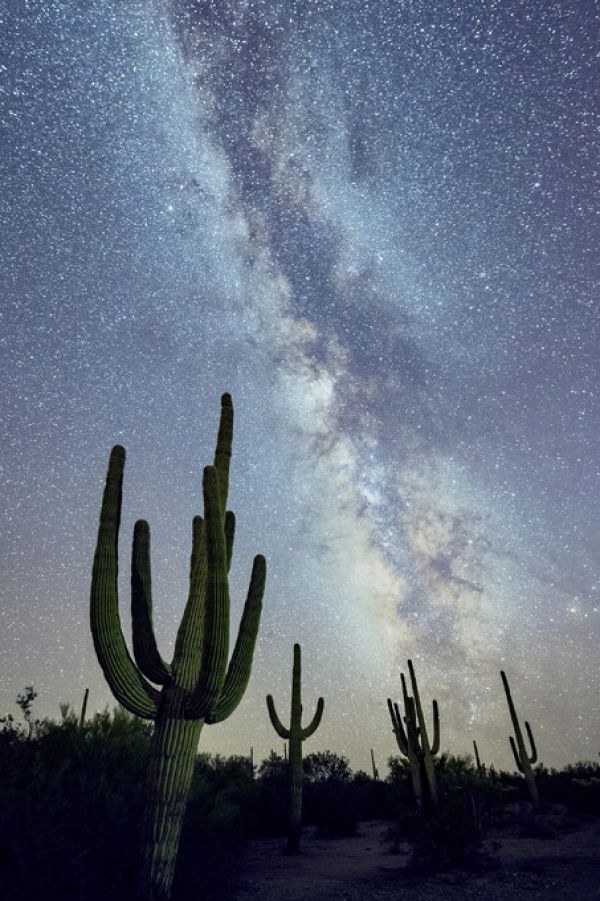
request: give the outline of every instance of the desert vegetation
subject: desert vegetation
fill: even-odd
[[[3,897],[26,900],[44,897],[95,901],[109,895],[115,899],[139,898],[139,822],[143,811],[146,762],[150,754],[153,725],[119,708],[94,714],[81,723],[80,711],[64,707],[59,721],[34,719],[35,700],[27,709],[29,717],[5,715],[0,730],[0,765],[3,778],[3,802],[0,808],[0,856],[3,872],[11,875]],[[303,760],[303,828],[323,842],[324,854],[339,839],[350,842],[372,821],[379,821],[385,854],[409,849],[406,868],[417,875],[476,863],[486,834],[550,840],[564,832],[597,822],[600,805],[600,765],[584,761],[557,771],[537,766],[535,773],[546,812],[534,815],[525,781],[518,773],[488,771],[482,778],[472,758],[440,753],[435,760],[440,812],[435,828],[416,813],[410,767],[403,755],[389,758],[386,777],[376,780],[362,771],[353,772],[344,756],[328,751],[307,754]],[[288,829],[288,763],[274,751],[252,770],[249,757],[196,754],[172,892],[174,899],[235,899],[244,876],[236,870],[242,848],[250,841],[275,841],[272,852],[282,856]],[[473,801],[479,806],[474,816]]]

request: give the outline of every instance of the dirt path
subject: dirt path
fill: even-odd
[[[486,865],[472,871],[455,870],[429,877],[409,877],[405,871],[411,848],[407,845],[394,855],[383,837],[390,824],[374,822],[360,824],[360,834],[353,838],[334,840],[318,839],[309,828],[303,835],[303,852],[295,859],[282,854],[283,840],[256,840],[248,843],[237,860],[235,886],[230,901],[395,901],[470,901],[478,898],[487,901],[507,901],[522,898],[531,901],[600,901],[600,835],[598,824],[588,824],[554,838],[518,838],[503,829],[493,831],[483,847],[487,855]]]

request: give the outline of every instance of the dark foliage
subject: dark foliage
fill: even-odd
[[[33,719],[31,691],[25,696],[24,724],[9,715],[0,722],[0,769],[4,786],[0,814],[0,865],[11,878],[3,882],[0,897],[28,901],[42,897],[84,901],[135,899],[140,815],[146,759],[152,727],[120,710],[96,714],[81,727],[74,712],[64,709],[61,723]],[[437,819],[422,820],[416,815],[408,770],[399,758],[390,759],[390,777],[376,782],[363,772],[352,774],[347,759],[328,750],[305,758],[305,824],[315,826],[322,837],[352,835],[360,820],[387,819],[395,822],[394,839],[414,843],[413,866],[425,870],[472,860],[486,825],[493,816],[506,824],[513,815],[515,834],[526,827],[540,835],[545,828],[536,821],[531,827],[510,809],[528,809],[521,778],[511,773],[488,773],[482,780],[469,759],[443,755],[436,766],[441,805]],[[287,762],[274,753],[259,766],[255,777],[248,758],[198,754],[175,879],[174,897],[184,900],[206,896],[216,899],[228,897],[228,881],[236,878],[229,862],[224,872],[215,861],[250,835],[285,835],[287,824]],[[583,762],[560,771],[537,768],[536,777],[548,805],[561,805],[572,816],[599,815],[600,766]]]
[[[287,761],[282,757],[272,752],[269,758],[263,761],[259,767],[257,784],[258,796],[258,807],[260,811],[260,817],[259,830],[261,834],[274,836],[286,834],[288,823],[288,778]]]
[[[5,897],[26,899],[43,897],[100,899],[113,885],[133,886],[142,784],[149,739],[148,728],[138,720],[122,712],[97,714],[80,729],[75,715],[65,710],[62,723],[38,722],[22,731],[9,719],[0,733],[0,769],[3,775],[3,802],[0,808],[0,859],[11,876]]]
[[[408,769],[400,758],[392,758],[390,762],[391,780],[396,784],[397,796],[401,801],[396,827],[391,834],[395,844],[402,840],[414,841],[411,866],[418,871],[430,871],[457,864],[472,863],[481,844],[488,817],[489,803],[501,792],[494,776],[482,778],[477,772],[470,757],[460,757],[444,754],[435,761],[439,798],[439,807],[437,811],[421,817],[416,815],[414,802],[410,789]]]
[[[540,791],[540,795],[546,804],[559,804],[564,806],[570,814],[586,818],[594,818],[600,816],[600,764],[589,761],[583,761],[566,767],[559,771],[555,769],[547,769],[541,765],[536,768],[535,773]]]

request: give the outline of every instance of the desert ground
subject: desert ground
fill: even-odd
[[[260,839],[251,841],[221,864],[229,875],[214,896],[231,901],[366,901],[469,901],[473,899],[504,901],[520,898],[539,901],[600,901],[600,823],[575,821],[560,812],[544,817],[543,822],[521,817],[518,812],[490,830],[479,854],[467,866],[450,868],[434,874],[419,874],[410,870],[411,845],[400,842],[397,851],[392,851],[389,837],[390,824],[383,821],[361,823],[355,837],[340,839],[318,838],[312,828],[303,832],[302,851],[298,858],[284,855],[282,839]]]

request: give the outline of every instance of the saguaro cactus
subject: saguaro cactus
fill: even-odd
[[[392,703],[391,698],[387,701],[393,729],[400,751],[408,760],[415,799],[419,812],[434,811],[438,808],[437,786],[433,758],[439,750],[440,740],[438,701],[433,700],[433,742],[430,744],[414,669],[412,662],[408,660],[408,665],[413,696],[409,696],[404,674],[401,675],[404,709],[405,715],[402,717],[397,703]]]
[[[81,710],[79,722],[79,726],[80,730],[84,728],[86,714],[87,706],[89,695],[89,688],[86,688],[84,694]]]
[[[372,773],[372,777],[374,781],[379,781],[379,772],[376,766],[374,752],[372,748],[369,750],[371,751]]]
[[[486,774],[485,765],[482,764],[480,758],[477,744],[475,739],[473,742],[474,754],[477,772],[479,777],[484,778]]]
[[[134,527],[131,575],[131,604],[134,662],[125,643],[119,618],[117,585],[118,545],[125,450],[116,445],[111,454],[103,499],[92,577],[91,598],[91,628],[97,657],[115,697],[128,711],[155,722],[144,790],[145,806],[142,825],[142,896],[150,901],[169,899],[180,835],[199,737],[204,723],[213,724],[228,718],[240,701],[248,683],[260,617],[266,572],[265,558],[256,556],[235,648],[229,661],[229,598],[228,579],[236,519],[226,508],[233,427],[233,409],[230,395],[222,396],[220,424],[213,466],[205,466],[203,479],[204,517],[196,516],[193,521],[189,595],[176,640],[172,664],[162,661],[153,632],[152,615],[149,524],[139,520]]]
[[[540,810],[540,801],[532,765],[537,762],[537,751],[529,722],[524,722],[531,748],[531,755],[528,755],[512,698],[508,680],[503,670],[501,676],[506,696],[515,736],[510,736],[509,739],[515,760],[517,768],[524,776],[533,806],[536,812]]]
[[[267,706],[272,725],[279,736],[289,742],[289,762],[288,766],[290,798],[289,823],[287,849],[288,854],[298,854],[301,831],[302,799],[302,742],[309,738],[316,730],[321,722],[324,706],[323,698],[319,697],[315,714],[311,724],[302,729],[301,676],[301,649],[299,644],[294,644],[294,651],[290,727],[285,729],[278,717],[272,696],[267,696]]]

